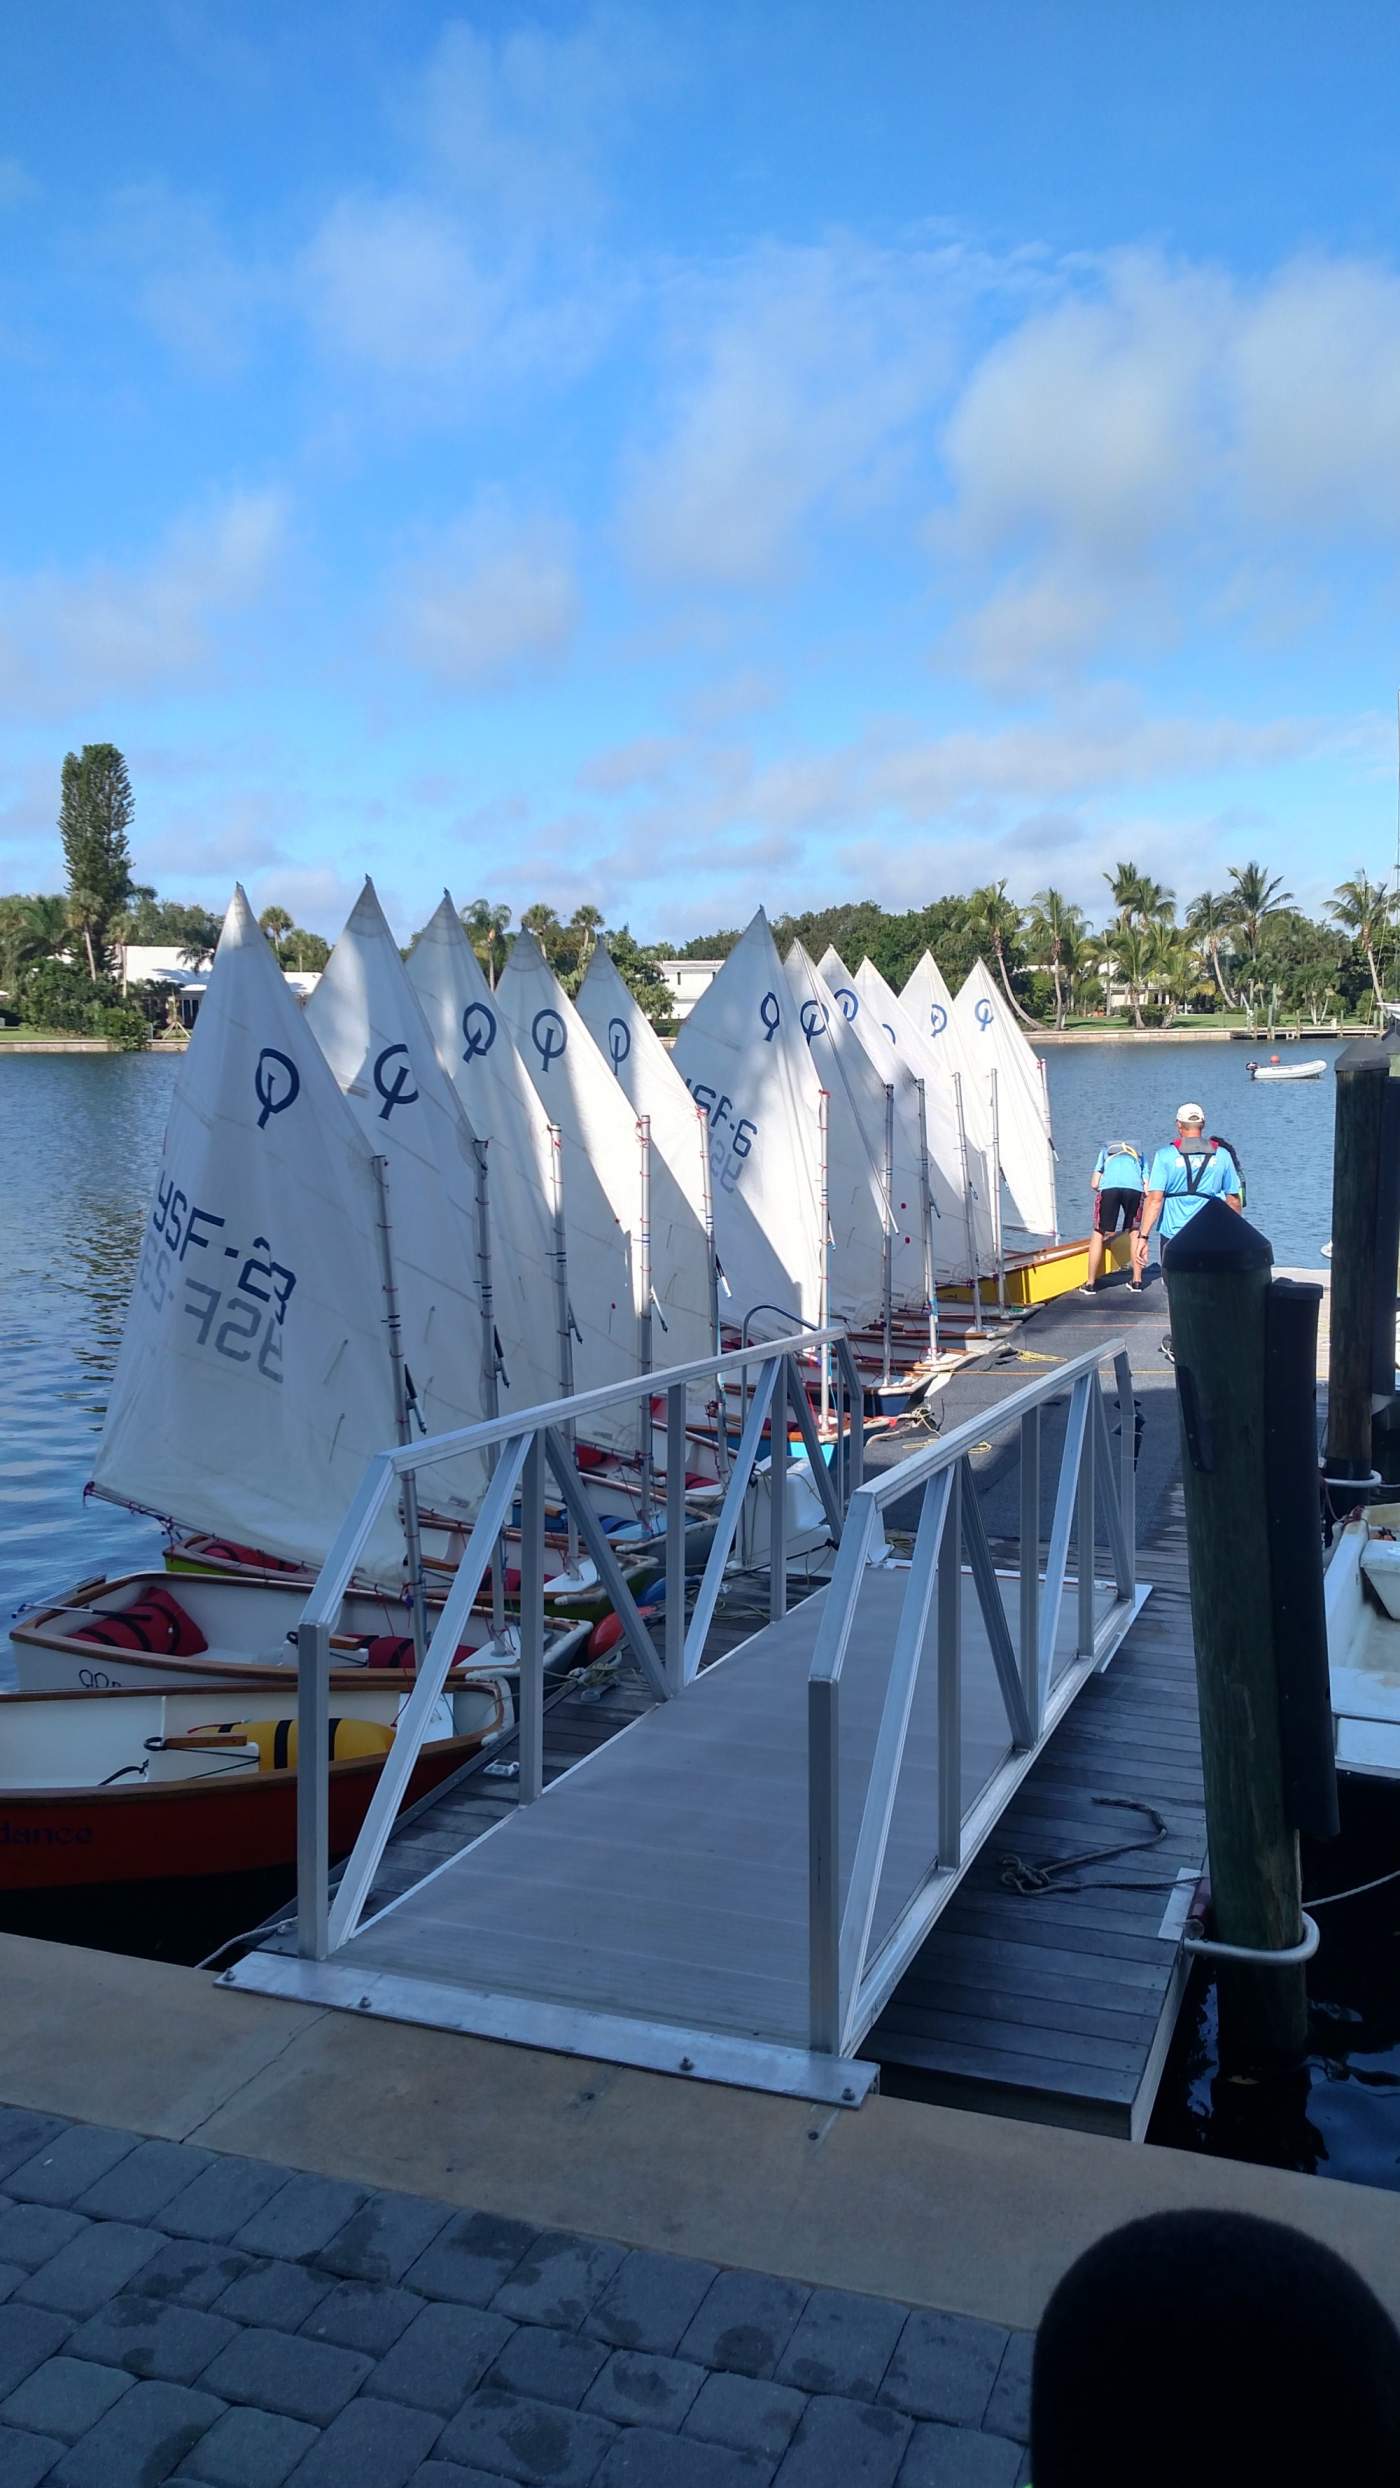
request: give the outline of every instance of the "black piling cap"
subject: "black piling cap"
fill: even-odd
[[[1163,1243],[1162,1260],[1167,1277],[1183,1272],[1232,1274],[1272,1267],[1273,1253],[1270,1241],[1240,1214],[1230,1209],[1221,1197],[1209,1197],[1176,1237]]]
[[[1400,1046],[1400,1027],[1392,1025],[1383,1038],[1361,1037],[1348,1044],[1335,1059],[1333,1067],[1335,1073],[1372,1072],[1389,1072],[1396,1061]]]

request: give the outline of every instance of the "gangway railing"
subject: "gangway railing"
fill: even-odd
[[[789,1417],[795,1422],[832,1540],[840,1544],[849,1499],[863,1484],[862,1385],[842,1325],[747,1342],[739,1349],[631,1379],[383,1452],[372,1459],[311,1590],[298,1625],[297,1946],[302,1958],[326,1960],[354,1935],[455,1658],[457,1646],[520,1493],[519,1656],[478,1672],[517,1673],[518,1803],[533,1803],[543,1787],[545,1478],[551,1477],[622,1623],[624,1639],[659,1700],[678,1698],[697,1674],[745,1502],[768,1431],[770,1617],[782,1616],[787,1606]],[[387,1503],[436,1465],[476,1451],[495,1455],[490,1478],[424,1651],[361,1828],[331,1900],[329,1872],[329,1690],[331,1638],[347,1591]],[[659,1655],[572,1453],[572,1441],[601,1413],[662,1396],[666,1402],[665,1605],[663,1648]],[[689,1621],[686,1612],[686,1430],[688,1389],[732,1373],[746,1376],[747,1406]],[[800,1371],[804,1359],[829,1346],[836,1366],[836,1456],[829,1466]]]
[[[849,2058],[881,2011],[1042,1741],[1092,1671],[1110,1658],[1141,1603],[1135,1576],[1135,1405],[1127,1347],[1119,1339],[1070,1360],[854,1491],[808,1672],[810,2046],[814,2052]],[[919,1511],[864,1797],[843,1855],[841,1788],[843,1679],[872,1655],[855,1631],[867,1565],[881,1553],[884,1512],[917,1492]],[[871,1946],[916,1695],[933,1634],[937,1781],[925,1791],[930,1848],[926,1869],[914,1889],[893,1895],[894,1919]],[[964,1812],[962,1698],[969,1646],[963,1630],[964,1566],[970,1575],[1006,1719],[1008,1751]],[[1013,1632],[971,1470],[972,1454],[1011,1429],[1019,1435],[1019,1567]],[[1067,1401],[1046,1558],[1040,1562],[1042,1418],[1050,1402]],[[1072,1539],[1077,1557],[1074,1648],[1056,1664]],[[1115,1458],[1099,1376],[1105,1361],[1113,1365],[1120,1437]],[[1102,1520],[1112,1595],[1103,1613],[1096,1580],[1096,1519]]]

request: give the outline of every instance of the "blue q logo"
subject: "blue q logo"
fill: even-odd
[[[608,1023],[608,1050],[615,1074],[620,1073],[620,1065],[630,1056],[631,1046],[630,1032],[625,1022],[615,1016]]]
[[[484,1003],[474,1000],[465,1007],[462,1017],[462,1033],[466,1041],[463,1059],[468,1062],[489,1053],[496,1039],[497,1023],[495,1013]]]
[[[978,1001],[975,1007],[975,1017],[979,1026],[985,1031],[992,1024],[993,1016],[993,1009],[991,1003],[984,998]]]
[[[776,1034],[779,1026],[781,1016],[776,995],[770,991],[763,996],[759,1008],[759,1015],[766,1032],[765,1042],[771,1042]]]
[[[848,986],[843,986],[834,990],[846,1021],[854,1021],[858,1013],[859,1003],[857,994]]]
[[[545,1008],[538,1011],[532,1023],[531,1035],[543,1068],[547,1071],[553,1059],[561,1057],[566,1049],[567,1035],[564,1021],[561,1014],[553,1008]]]
[[[824,1033],[829,1023],[829,1012],[819,999],[812,997],[801,1003],[800,1020],[810,1048],[817,1034]]]
[[[295,1101],[301,1086],[300,1074],[291,1059],[275,1047],[264,1047],[259,1056],[254,1075],[254,1088],[261,1110],[258,1119],[258,1129],[264,1129],[271,1115],[283,1113]]]
[[[940,1002],[934,1001],[929,1008],[929,1020],[931,1032],[936,1036],[942,1033],[947,1024],[947,1009]]]
[[[376,1058],[373,1068],[374,1085],[383,1101],[379,1119],[387,1120],[396,1106],[417,1102],[420,1093],[413,1081],[406,1044],[397,1043],[384,1048]],[[394,1073],[391,1080],[386,1080],[385,1069],[395,1056],[404,1056],[404,1062]]]

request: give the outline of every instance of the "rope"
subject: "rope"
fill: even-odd
[[[1332,1894],[1309,1899],[1305,1905],[1310,1910],[1363,1895],[1400,1879],[1400,1869],[1396,1869],[1360,1885]]]
[[[1002,1887],[1023,1897],[1037,1897],[1049,1892],[1066,1893],[1110,1889],[1144,1889],[1169,1888],[1140,1882],[1120,1883],[1107,1879],[1091,1883],[1065,1883],[1059,1879],[1073,1870],[1157,1846],[1168,1834],[1168,1825],[1156,1809],[1145,1803],[1114,1796],[1096,1796],[1090,1801],[1097,1806],[1135,1812],[1149,1821],[1154,1828],[1147,1836],[1063,1858],[1026,1861],[1014,1853],[1003,1854],[998,1860]]]

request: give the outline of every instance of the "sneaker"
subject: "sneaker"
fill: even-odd
[[[1161,1341],[1160,1346],[1160,1352],[1169,1363],[1175,1364],[1174,1348],[1170,1335],[1165,1335]]]
[[[1130,1280],[1129,1285],[1129,1292],[1143,1292],[1142,1282],[1138,1280]]]
[[[1098,1289],[1094,1283],[1086,1282],[1080,1286],[1077,1292],[1082,1296],[1093,1298],[1097,1295]]]

